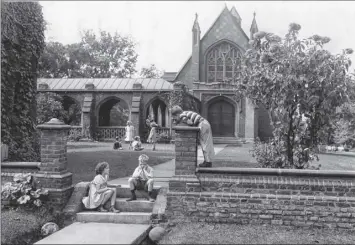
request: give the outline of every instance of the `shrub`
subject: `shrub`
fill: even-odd
[[[286,143],[282,140],[272,139],[263,143],[260,139],[256,139],[252,151],[251,149],[252,156],[256,158],[256,160],[260,167],[265,168],[284,168],[307,169],[318,169],[322,166],[319,164],[316,168],[310,164],[315,160],[319,160],[318,156],[308,148],[304,148],[300,145],[292,149],[293,153],[293,163],[291,164],[287,157],[287,148]]]
[[[13,182],[9,182],[5,183],[2,187],[1,196],[2,201],[8,202],[8,206],[23,206],[28,208],[41,207],[46,200],[46,198],[48,195],[48,190],[44,189],[37,189],[36,184],[33,177],[31,173],[24,174],[21,173],[14,175]]]
[[[164,132],[163,132],[159,134],[158,137],[158,141],[161,142],[170,142],[172,138],[168,133]]]

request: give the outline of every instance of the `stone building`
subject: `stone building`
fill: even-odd
[[[254,104],[247,98],[234,89],[232,78],[237,71],[241,56],[249,47],[249,40],[258,30],[255,15],[251,25],[249,36],[245,33],[241,26],[242,20],[234,6],[230,11],[226,6],[202,38],[198,20],[197,13],[192,28],[192,54],[178,72],[167,72],[159,79],[71,79],[67,78],[59,79],[38,79],[38,92],[55,92],[61,95],[69,103],[77,103],[82,109],[82,115],[81,126],[72,127],[71,133],[78,131],[88,135],[88,128],[92,133],[97,131],[102,138],[111,139],[117,136],[124,137],[124,125],[110,125],[110,112],[117,103],[128,112],[128,119],[132,121],[136,129],[136,134],[144,138],[148,132],[144,121],[150,113],[161,127],[160,132],[169,133],[171,120],[168,105],[169,101],[161,95],[174,89],[182,89],[178,82],[184,84],[192,100],[196,102],[201,113],[211,124],[213,135],[219,143],[235,141],[239,139],[252,140],[258,136],[262,138],[271,136],[271,131],[268,114],[263,106]]]

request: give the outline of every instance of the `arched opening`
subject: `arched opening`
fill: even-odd
[[[101,104],[99,108],[98,119],[98,125],[101,126],[125,126],[126,124],[129,119],[129,110],[128,106],[125,101],[115,97],[111,97]]]
[[[215,100],[210,103],[208,107],[208,114],[207,119],[211,126],[213,136],[222,137],[235,137],[235,109],[233,104],[226,100],[222,97]]]
[[[79,103],[75,100],[72,98],[68,96],[63,96],[62,104],[63,108],[66,113],[65,119],[65,123],[74,126],[80,126],[81,124],[81,107]]]
[[[146,117],[148,117],[148,115],[152,115],[151,116],[156,123],[161,127],[169,127],[168,120],[168,109],[165,103],[161,100],[157,98],[158,99],[155,99],[147,106],[146,111]]]

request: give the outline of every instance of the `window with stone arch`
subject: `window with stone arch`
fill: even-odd
[[[231,79],[235,74],[238,70],[240,63],[241,53],[237,47],[227,42],[222,42],[214,47],[208,52],[206,57],[207,71],[207,83],[218,82],[222,82]]]

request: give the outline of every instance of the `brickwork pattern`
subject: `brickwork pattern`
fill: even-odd
[[[355,173],[343,172],[284,170],[283,171],[246,169],[242,170],[224,169],[220,168],[195,171],[197,144],[197,132],[188,127],[176,128],[176,164],[175,175],[169,181],[169,190],[167,194],[167,203],[166,216],[170,222],[204,222],[250,224],[265,224],[307,227],[355,229]]]
[[[175,167],[175,175],[194,175],[196,167],[197,159],[197,140],[199,129],[194,127],[192,127],[196,130],[190,131],[186,131],[175,128]]]

